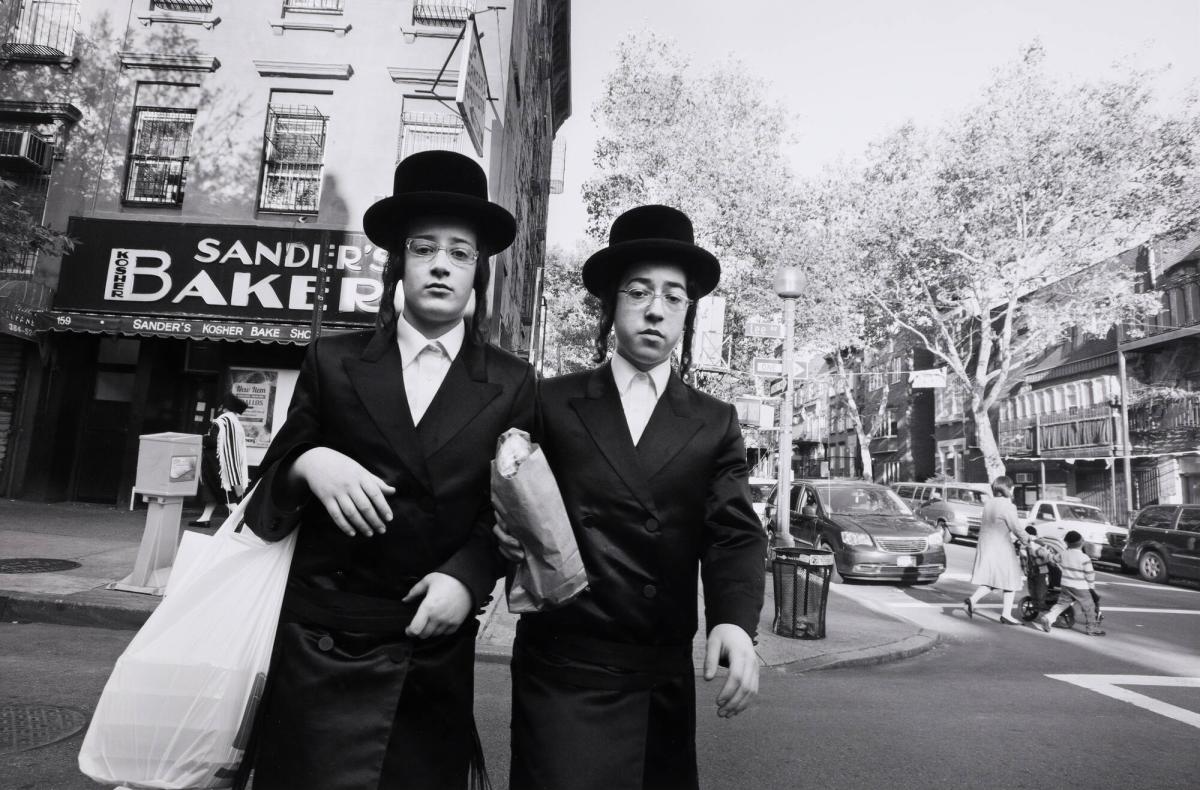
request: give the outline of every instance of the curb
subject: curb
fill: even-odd
[[[135,631],[141,628],[153,609],[134,609],[106,604],[94,601],[72,600],[68,598],[50,598],[13,592],[0,592],[0,622],[35,622],[48,624],[93,627]]]
[[[940,633],[927,629],[920,629],[917,634],[890,643],[864,648],[855,649],[774,665],[768,668],[785,674],[800,673],[819,670],[872,666],[910,658],[932,650],[941,642]]]

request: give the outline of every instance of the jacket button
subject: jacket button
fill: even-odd
[[[589,529],[596,527],[596,522],[595,518],[591,514],[587,514],[582,517],[581,522],[582,526]]]
[[[653,599],[657,594],[657,589],[655,585],[650,584],[646,584],[643,588],[642,592],[644,597],[648,599]]]
[[[402,646],[398,646],[390,649],[388,654],[391,661],[396,664],[404,664],[408,659],[410,654],[408,649]]]
[[[645,528],[647,532],[653,533],[659,531],[659,523],[657,519],[652,517],[647,519],[645,523]]]
[[[334,641],[331,636],[325,635],[320,638],[317,643],[317,648],[323,652],[328,652],[334,647]]]

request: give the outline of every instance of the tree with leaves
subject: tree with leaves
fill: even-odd
[[[750,360],[761,344],[739,342],[746,318],[778,312],[778,302],[769,289],[775,270],[791,252],[783,241],[794,210],[795,188],[785,153],[791,141],[789,112],[769,97],[767,84],[738,62],[730,59],[703,71],[694,70],[673,43],[653,34],[635,34],[618,43],[616,64],[606,78],[592,117],[602,132],[595,148],[596,174],[584,184],[583,193],[589,217],[588,231],[597,242],[604,240],[613,219],[625,210],[641,204],[662,203],[681,209],[692,219],[698,243],[716,254],[722,263],[722,279],[716,294],[727,296],[725,336],[732,337],[729,374],[699,373],[698,384],[725,399],[748,389]]]
[[[544,354],[542,360],[542,369],[545,375],[553,376],[590,369],[594,366],[593,357],[595,350],[594,340],[600,317],[600,302],[582,287],[581,269],[588,255],[581,243],[571,250],[553,246],[548,252],[543,270],[543,295],[546,301]]]
[[[30,201],[17,183],[0,177],[0,272],[16,272],[24,268],[24,263],[37,254],[60,255],[70,250],[71,242],[69,237],[42,224],[30,208]]]
[[[848,255],[844,266],[857,268],[859,280],[873,284],[868,297],[884,319],[910,334],[940,362],[966,393],[989,478],[1005,472],[989,416],[1012,386],[1015,373],[1062,340],[1071,328],[1102,337],[1117,321],[1140,318],[1156,309],[1152,297],[1134,293],[1132,272],[1096,263],[1160,233],[1193,225],[1200,216],[1200,114],[1195,96],[1167,108],[1156,101],[1150,74],[1117,68],[1108,80],[1062,84],[1046,73],[1043,48],[1034,44],[1016,62],[997,72],[977,103],[936,131],[907,125],[871,147],[860,179],[847,187],[858,194],[857,255]]]

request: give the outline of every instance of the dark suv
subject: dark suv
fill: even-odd
[[[1128,540],[1122,554],[1122,561],[1127,567],[1135,569],[1141,578],[1147,581],[1161,583],[1172,577],[1200,580],[1200,504],[1154,505],[1143,508],[1137,513],[1130,526]]]

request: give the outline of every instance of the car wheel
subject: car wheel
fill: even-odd
[[[947,524],[944,520],[939,519],[937,526],[941,531],[944,544],[948,545],[953,543],[955,538],[954,534],[950,530]]]
[[[837,567],[835,554],[835,561],[831,571],[831,583],[845,583],[847,580],[842,576]],[[823,539],[817,542],[816,549],[833,552],[832,547]]]
[[[1163,556],[1156,551],[1147,550],[1139,558],[1137,568],[1139,576],[1145,581],[1153,583],[1165,583],[1167,579],[1167,569]]]

